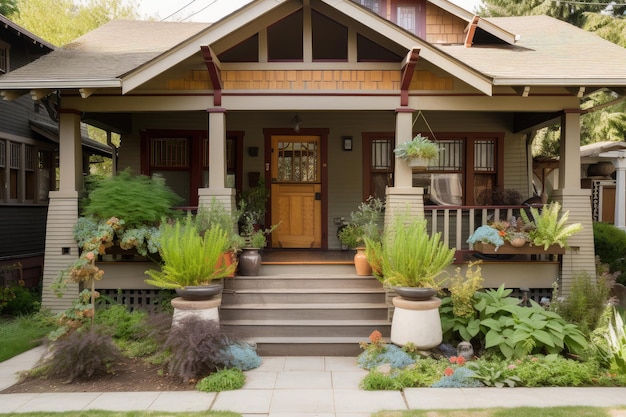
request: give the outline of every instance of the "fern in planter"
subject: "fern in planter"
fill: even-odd
[[[543,246],[545,251],[552,245],[558,245],[561,247],[568,247],[566,239],[582,230],[582,226],[580,223],[566,224],[569,216],[569,210],[560,215],[561,207],[559,203],[555,201],[544,207],[541,212],[535,208],[530,208],[532,218],[536,227],[528,233],[531,244],[537,246]],[[523,209],[520,213],[525,223],[531,223],[531,221]]]
[[[219,227],[212,227],[205,232],[204,236],[200,236],[193,220],[189,214],[183,221],[178,221],[173,224],[164,223],[161,228],[160,247],[159,252],[164,262],[161,270],[149,270],[145,272],[152,279],[146,279],[145,283],[166,289],[173,289],[208,284],[211,280],[222,278],[233,272],[235,265],[225,266],[220,263],[222,255],[228,248],[229,240],[226,232]]]

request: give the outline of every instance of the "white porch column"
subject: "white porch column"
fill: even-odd
[[[78,284],[69,284],[62,298],[58,298],[52,291],[50,287],[60,273],[78,258],[78,248],[73,236],[72,229],[78,218],[78,203],[79,191],[83,188],[82,169],[82,154],[80,124],[80,116],[78,112],[68,111],[61,111],[59,125],[59,191],[50,191],[49,196],[44,262],[42,305],[54,312],[66,311],[78,294]]]
[[[227,170],[226,161],[226,128],[225,117],[226,109],[219,107],[207,109],[208,116],[209,158],[209,175],[208,188],[202,188],[198,190],[199,200],[199,205],[209,205],[213,198],[222,203],[226,210],[232,210],[236,208],[235,197],[235,190],[230,188],[226,188],[226,174]]]
[[[560,157],[559,168],[559,188],[553,192],[553,199],[560,202],[562,207],[562,212],[569,211],[568,223],[582,223],[583,230],[567,240],[571,248],[562,256],[561,275],[559,284],[562,295],[568,295],[574,278],[585,272],[591,277],[595,277],[595,255],[593,239],[592,213],[590,195],[590,190],[583,190],[580,186],[580,114],[578,110],[564,112],[561,122]]]
[[[424,217],[423,194],[423,187],[412,187],[412,170],[404,160],[397,157],[395,161],[394,178],[394,187],[387,187],[386,196],[385,225],[389,224],[393,221],[393,217],[398,214],[405,214],[411,217]],[[403,107],[396,110],[396,146],[400,143],[411,140],[413,136],[412,129],[412,115],[415,109]]]
[[[396,148],[400,144],[409,141],[413,138],[412,125],[412,116],[415,109],[407,108],[396,109],[396,131],[395,144]],[[412,169],[408,166],[407,162],[400,158],[395,157],[394,182],[394,187],[402,188],[407,187],[412,187]]]

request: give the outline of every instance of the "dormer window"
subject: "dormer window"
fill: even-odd
[[[0,41],[0,74],[8,73],[9,69],[9,46],[7,43]]]

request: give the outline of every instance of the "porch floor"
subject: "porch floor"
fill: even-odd
[[[288,265],[292,264],[309,265],[321,264],[334,265],[345,265],[354,263],[354,251],[348,250],[293,249],[264,249],[262,252],[262,264],[275,265]]]

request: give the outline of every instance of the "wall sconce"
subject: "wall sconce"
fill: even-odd
[[[300,128],[301,120],[298,115],[297,113],[291,120],[291,122],[294,126],[294,130],[297,134],[300,130]]]
[[[248,155],[251,157],[257,157],[259,153],[259,147],[254,146],[250,146],[249,148],[248,146]]]
[[[346,151],[352,151],[352,136],[344,136],[342,137],[343,143],[343,150]]]

